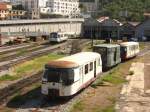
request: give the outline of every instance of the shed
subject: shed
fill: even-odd
[[[128,38],[126,39],[134,38],[135,36],[135,32],[136,26],[140,23],[138,22],[127,22],[123,23],[123,24],[120,29],[120,36],[121,38],[126,37]]]
[[[102,17],[96,20],[97,19],[89,19],[85,20],[85,22],[83,24],[83,34],[82,36],[86,38],[90,38],[103,39],[110,38],[115,39],[119,39],[119,34],[120,36],[119,32],[121,24],[120,22],[114,19],[110,19],[109,17]]]
[[[145,38],[146,37],[149,42],[150,40],[150,19],[148,19],[138,25],[137,26],[135,32],[135,37],[139,39],[140,40],[144,40]]]

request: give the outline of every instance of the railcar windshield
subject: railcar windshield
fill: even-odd
[[[52,38],[57,38],[58,37],[58,33],[51,33],[50,36]]]
[[[42,76],[48,80],[48,82],[54,82],[61,83],[61,82],[65,85],[69,85],[73,83],[74,81],[74,70],[72,69],[64,69],[60,68],[62,69],[58,68],[46,68],[44,72],[44,76]]]

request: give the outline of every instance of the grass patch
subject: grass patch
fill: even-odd
[[[94,40],[94,45],[103,44],[104,44],[105,40],[96,40],[95,42]]]
[[[123,68],[120,67],[117,67],[113,69],[109,72],[95,81],[91,86],[91,87],[96,88],[99,86],[105,86],[105,82],[109,82],[109,83],[117,85],[117,84],[121,84],[125,82],[126,82],[125,78],[123,77],[121,71],[119,70]]]
[[[100,111],[98,112],[115,112],[115,110],[114,105],[110,106],[109,106],[104,109],[103,109]]]
[[[28,74],[33,72],[37,72],[43,69],[44,66],[48,61],[60,58],[64,56],[65,55],[50,54],[49,55],[36,58],[30,61],[28,61],[20,65],[15,67],[15,69],[13,73],[16,75]]]
[[[114,105],[110,105],[112,106],[108,106],[103,109],[99,107],[94,108],[92,112],[115,112]]]
[[[81,111],[79,112],[83,111],[84,107],[83,103],[81,101],[77,101],[73,106],[71,110],[69,111],[72,112],[78,112]]]
[[[92,45],[92,41],[86,45],[83,49],[82,51],[90,52],[93,51]],[[93,44],[95,45],[102,44],[105,42],[102,40],[94,40]]]
[[[92,50],[92,48],[91,43],[88,43],[83,49],[82,51],[91,52]]]
[[[91,86],[92,87],[96,89],[98,86],[103,86],[104,84],[104,83],[100,77],[99,79],[94,82]]]
[[[141,43],[139,44],[140,50],[143,50],[145,47],[145,43]]]
[[[119,69],[124,69],[120,67],[117,67],[113,69],[107,74],[103,76],[105,77],[102,77],[102,81],[108,82],[113,84],[117,84],[115,85],[120,84],[126,82],[125,78],[123,77]]]
[[[0,77],[0,81],[5,81],[3,80],[8,81],[13,81],[19,78],[17,77],[19,76],[12,76],[8,74],[5,75]]]
[[[40,71],[44,68],[44,66],[48,61],[57,59],[65,56],[63,55],[51,54],[47,54],[49,55],[39,57],[34,59],[30,61],[27,61],[14,67],[13,72],[12,70],[11,75],[5,75],[1,77],[0,76],[0,81],[12,81],[16,80],[20,78],[24,75],[28,74],[32,74]]]
[[[15,54],[19,55],[23,55],[28,51],[26,49],[22,49],[20,50]]]

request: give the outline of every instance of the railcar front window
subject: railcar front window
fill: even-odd
[[[55,70],[50,69],[46,69],[44,73],[44,78],[48,79],[48,82],[59,82],[60,80],[60,73]]]
[[[51,33],[50,36],[52,38],[57,38],[57,33]]]
[[[61,79],[63,84],[66,85],[71,85],[74,81],[74,74],[73,70],[66,70],[66,72],[65,70],[63,74],[61,74]]]
[[[49,80],[47,81],[50,82],[54,82],[63,83],[64,85],[68,85],[73,83],[74,81],[74,73],[72,69],[61,69],[51,68],[47,68],[49,69],[45,69],[44,76],[43,77]]]

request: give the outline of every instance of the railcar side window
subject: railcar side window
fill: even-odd
[[[90,71],[94,70],[93,69],[93,62],[91,62],[90,65]]]
[[[88,65],[89,64],[85,65],[85,74],[89,73],[88,72]]]

